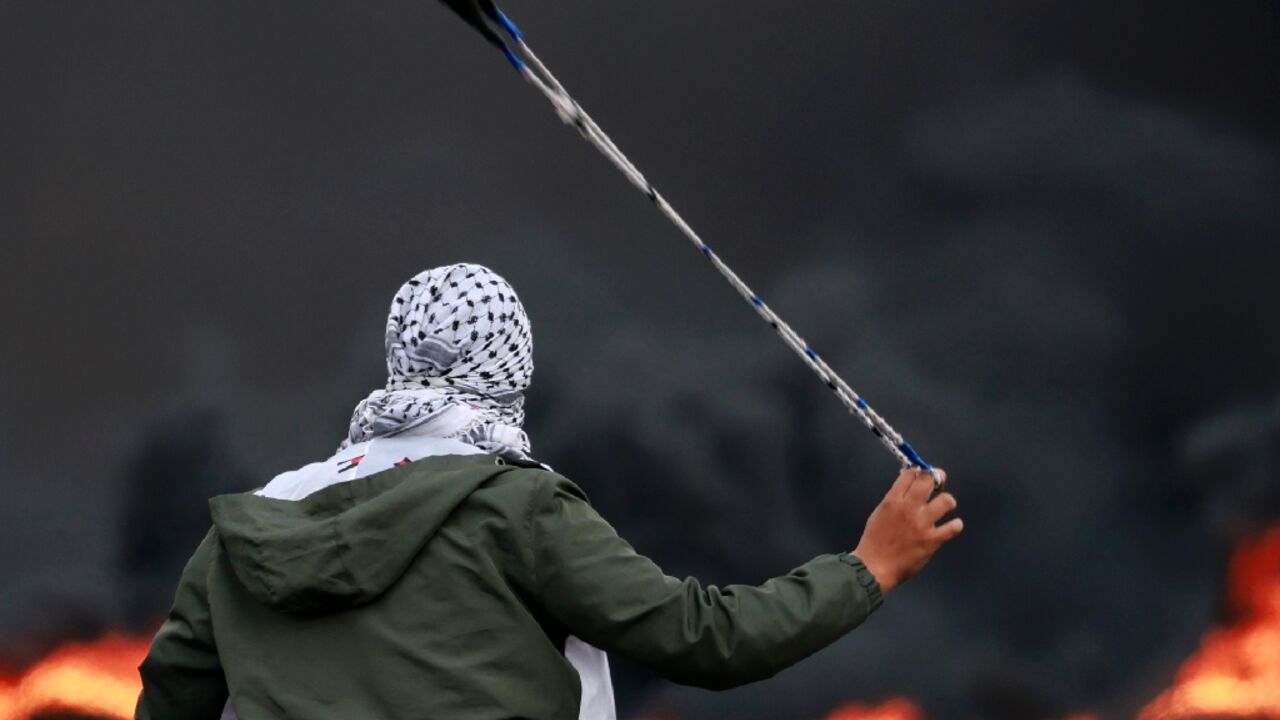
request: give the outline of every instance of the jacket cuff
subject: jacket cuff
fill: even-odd
[[[837,556],[840,561],[854,568],[856,580],[860,586],[867,600],[868,606],[866,613],[869,615],[881,606],[883,602],[883,596],[881,588],[877,580],[860,559],[850,553],[842,553]]]

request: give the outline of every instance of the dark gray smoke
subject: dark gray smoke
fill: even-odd
[[[1280,198],[1280,11],[1274,3],[920,2],[903,4],[652,3],[623,7],[578,0],[540,9],[511,0],[535,47],[725,258],[929,458],[949,469],[969,530],[853,636],[773,680],[720,695],[678,688],[615,659],[624,716],[663,711],[675,718],[816,718],[844,700],[917,697],[932,718],[1049,718],[1089,709],[1124,718],[1163,685],[1217,617],[1225,557],[1237,540],[1280,519],[1280,293],[1276,283]],[[672,573],[719,583],[761,581],[822,552],[848,550],[896,468],[878,445],[653,211],[449,14],[431,2],[56,4],[18,1],[0,7],[0,235],[7,252],[0,292],[12,319],[0,351],[0,548],[0,661],[22,665],[59,641],[121,626],[147,630],[165,610],[182,563],[205,529],[207,496],[250,487],[333,450],[353,404],[380,381],[383,312],[397,284],[422,267],[459,260],[486,262],[514,282],[534,319],[538,368],[528,410],[535,453],[582,485],[623,534]]]

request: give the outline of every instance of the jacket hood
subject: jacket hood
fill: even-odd
[[[431,457],[355,480],[335,484],[298,501],[273,499],[250,493],[217,496],[210,501],[213,522],[237,578],[254,597],[264,604],[289,612],[331,612],[371,602],[394,584],[454,511],[475,490],[512,467],[491,455],[453,455]]]

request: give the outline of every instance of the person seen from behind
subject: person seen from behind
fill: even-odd
[[[257,491],[211,499],[213,526],[182,574],[172,609],[142,665],[136,720],[423,720],[616,720],[607,652],[625,657],[677,683],[722,690],[768,678],[839,639],[867,619],[890,592],[917,573],[938,549],[963,530],[952,494],[934,491],[933,476],[917,469],[902,470],[870,517],[854,550],[825,554],[762,584],[717,587],[671,577],[621,538],[574,483],[533,460],[522,407],[533,369],[531,325],[511,285],[482,265],[459,264],[423,271],[398,290],[391,306],[385,336],[389,382],[356,406],[346,438],[332,457],[277,476]]]

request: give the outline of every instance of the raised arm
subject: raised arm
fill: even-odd
[[[882,587],[860,557],[849,553],[821,555],[787,574],[758,585],[705,586],[692,577],[681,580],[668,576],[649,559],[637,553],[588,503],[580,490],[566,479],[547,472],[542,478],[529,522],[534,583],[547,611],[573,633],[595,646],[625,656],[676,682],[714,689],[723,689],[767,678],[825,647],[862,623],[882,602]],[[928,499],[911,477],[900,477],[867,524],[863,546],[895,586],[917,572],[939,546],[959,532],[958,524],[934,527],[942,507],[955,508],[950,495],[924,513],[913,506],[917,498],[924,509]]]

